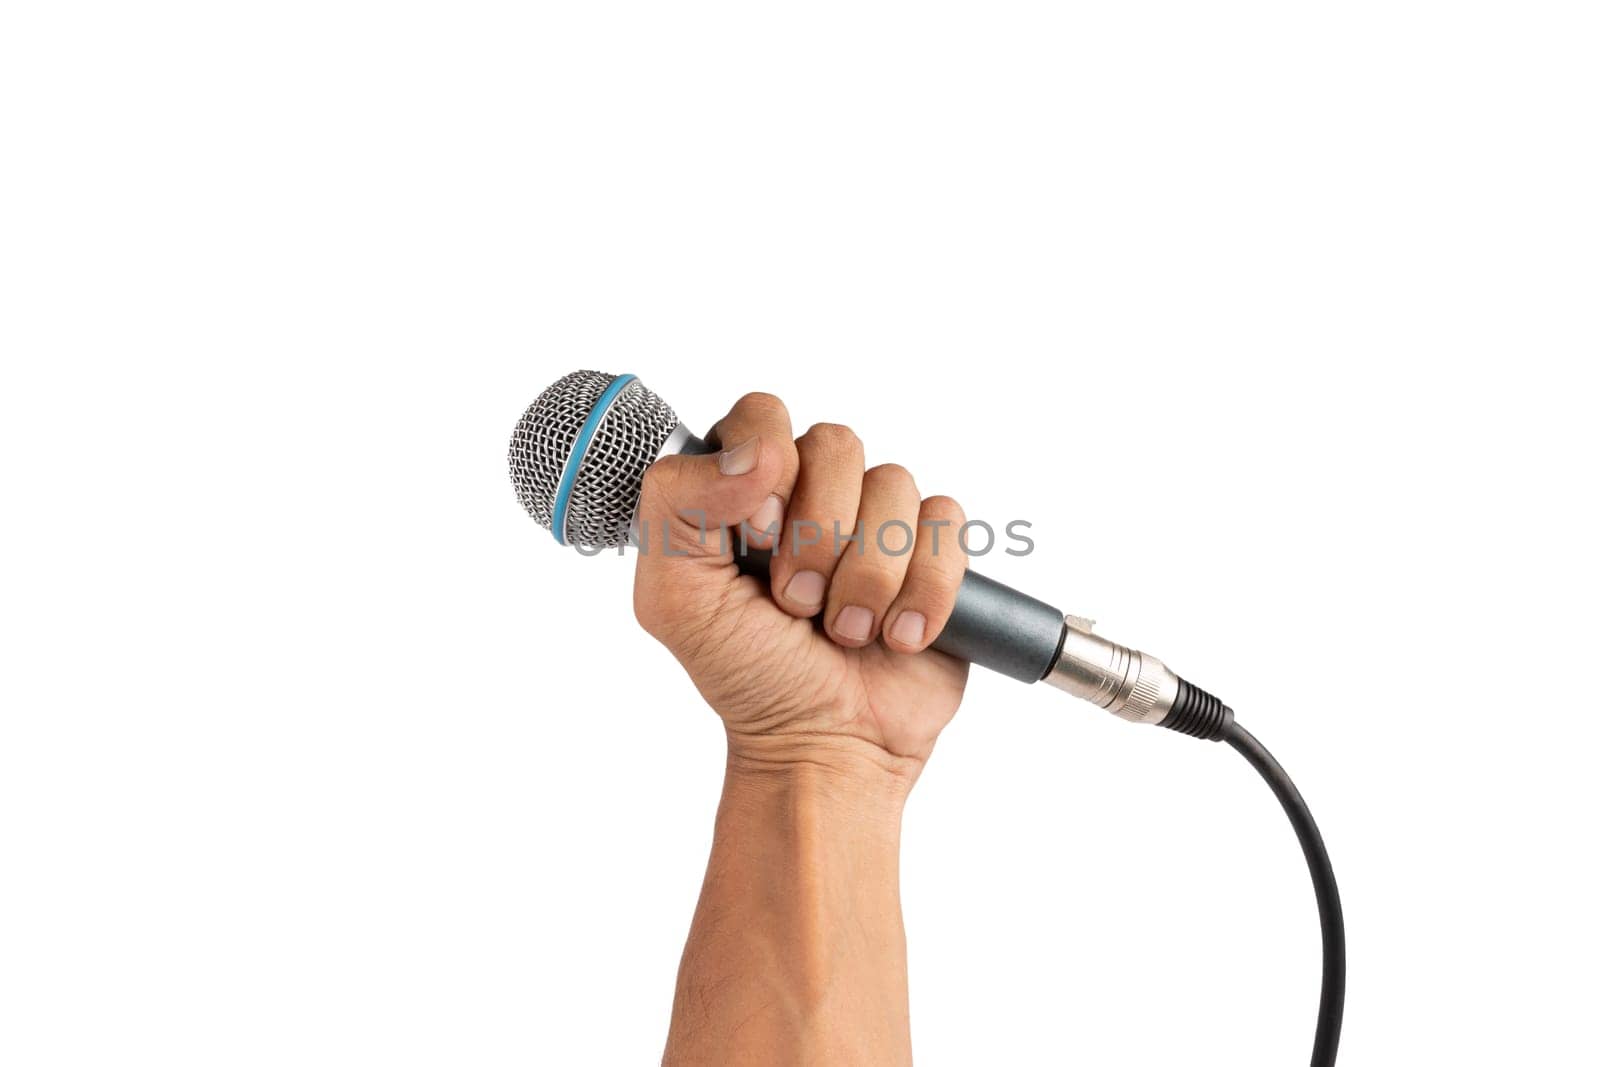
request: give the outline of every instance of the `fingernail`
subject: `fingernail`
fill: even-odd
[[[776,546],[783,515],[783,500],[774,494],[769,496],[747,523],[751,530],[750,543],[760,546]]]
[[[842,609],[836,619],[834,629],[837,635],[846,639],[856,641],[865,641],[870,635],[874,617],[872,612],[864,607],[852,605]]]
[[[785,588],[785,597],[796,604],[813,608],[821,605],[825,589],[825,580],[819,572],[804,570],[795,574],[790,580]]]
[[[737,446],[720,453],[718,459],[719,468],[722,474],[732,476],[745,474],[755,468],[758,456],[759,438],[752,438]]]
[[[891,629],[891,635],[895,641],[908,646],[919,646],[924,639],[926,628],[926,617],[921,612],[905,611],[899,615]]]

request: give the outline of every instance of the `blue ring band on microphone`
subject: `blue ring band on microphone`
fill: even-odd
[[[556,495],[551,527],[553,535],[559,544],[566,545],[566,522],[569,499],[579,469],[592,437],[614,401],[628,385],[637,380],[636,375],[624,374],[614,379],[600,395],[582,425],[565,462]]]

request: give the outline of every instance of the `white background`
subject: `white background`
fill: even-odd
[[[503,464],[511,424],[547,382],[578,366],[638,373],[701,430],[750,388],[787,397],[798,424],[840,420],[976,516],[1033,520],[1038,553],[980,565],[1147,650],[1223,696],[1291,769],[1322,823],[1343,887],[1351,947],[1344,1063],[1579,1063],[1594,1056],[1596,639],[1597,37],[1588,4],[1343,3],[869,5],[8,3],[0,17],[0,493],[5,509],[0,615],[0,1059],[9,1064],[624,1064],[657,1059],[720,783],[720,731],[675,664],[632,624],[629,561],[563,552],[514,503]],[[1225,748],[1124,724],[1052,691],[979,675],[906,812],[904,888],[920,1064],[1303,1063],[1314,1019],[1318,949],[1310,886],[1286,820],[1247,766]]]

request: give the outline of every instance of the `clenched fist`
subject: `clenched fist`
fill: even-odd
[[[716,454],[664,457],[647,471],[639,511],[641,542],[633,600],[639,622],[674,654],[727,727],[731,759],[757,766],[802,761],[829,765],[866,759],[912,781],[959,704],[967,675],[967,664],[928,648],[949,618],[967,562],[957,534],[965,519],[957,502],[947,497],[922,498],[909,471],[891,464],[865,469],[862,444],[847,427],[820,423],[795,439],[786,407],[775,396],[755,392],[742,398],[707,436]],[[741,574],[734,556],[744,546],[772,551],[769,580]]]

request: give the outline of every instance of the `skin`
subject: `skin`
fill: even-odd
[[[639,623],[673,653],[725,726],[729,756],[707,873],[681,963],[664,1064],[903,1064],[911,1061],[905,951],[898,873],[901,816],[906,798],[963,694],[967,665],[928,648],[948,619],[967,560],[954,533],[965,520],[958,504],[946,497],[922,498],[909,472],[892,464],[865,470],[861,443],[848,428],[823,423],[794,438],[787,410],[778,398],[758,393],[743,397],[709,435],[717,455],[665,457],[647,472],[639,514],[645,541],[636,570],[634,604]],[[773,549],[770,581],[740,574],[733,560],[736,540],[717,533],[742,524],[749,544]],[[835,545],[834,524],[847,535],[864,522],[862,541]]]

